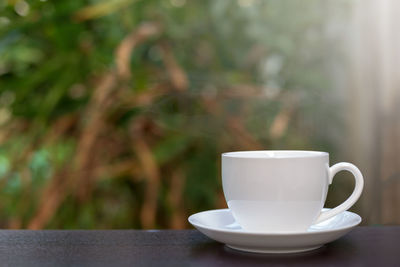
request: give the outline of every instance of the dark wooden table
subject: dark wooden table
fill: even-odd
[[[240,266],[263,265],[300,265],[357,266],[400,266],[400,226],[398,227],[358,227],[342,238],[315,251],[296,254],[282,255],[265,255],[239,252],[228,248],[221,244],[211,240],[196,230],[157,230],[151,231],[129,230],[96,230],[90,231],[78,230],[74,231],[64,230],[33,231],[23,230],[0,230],[0,266],[207,266]]]

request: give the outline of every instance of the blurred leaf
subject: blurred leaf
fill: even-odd
[[[74,14],[74,18],[78,21],[82,21],[86,20],[95,19],[115,12],[121,9],[125,8],[137,0],[108,0],[96,4],[85,7],[81,9]]]
[[[166,137],[155,147],[153,152],[156,160],[160,165],[164,164],[175,157],[181,153],[186,149],[187,149],[190,139],[188,136],[180,135],[173,135]]]

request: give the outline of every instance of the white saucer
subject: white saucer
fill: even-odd
[[[361,217],[354,213],[346,211],[341,213],[330,219],[321,223],[313,225],[306,232],[292,233],[259,233],[244,231],[235,221],[229,209],[220,209],[201,212],[190,216],[188,221],[201,232],[210,238],[219,242],[225,243],[228,247],[239,250],[244,251],[262,253],[291,253],[307,251],[319,248],[325,244],[334,241],[347,233],[361,222]]]

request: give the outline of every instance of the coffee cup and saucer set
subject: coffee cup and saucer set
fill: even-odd
[[[362,174],[357,167],[350,163],[339,163],[329,167],[329,154],[325,152],[311,151],[245,151],[222,153],[222,181],[225,198],[229,209],[210,210],[191,215],[188,220],[196,228],[211,239],[220,242],[233,249],[249,252],[264,253],[297,253],[316,249],[339,238],[361,223],[361,217],[355,213],[347,211],[359,198],[362,192],[364,182]],[[323,209],[329,186],[332,182],[333,178],[338,171],[348,171],[353,174],[355,181],[355,188],[350,197],[340,205],[332,209]]]

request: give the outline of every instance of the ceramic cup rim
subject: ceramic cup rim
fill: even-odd
[[[309,158],[324,157],[329,156],[328,152],[308,150],[251,150],[247,151],[239,151],[225,152],[220,155],[223,157],[229,158],[246,159],[265,159],[263,160],[272,159],[300,159]]]

